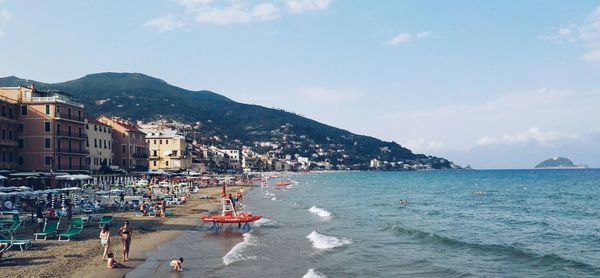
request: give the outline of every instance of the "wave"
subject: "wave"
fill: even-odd
[[[321,250],[327,249],[331,249],[344,246],[352,243],[352,241],[348,239],[342,238],[338,238],[331,236],[320,234],[315,231],[313,231],[305,237],[312,242],[314,248]]]
[[[264,196],[265,199],[270,199],[275,197],[276,195],[274,193],[270,192],[267,191]]]
[[[323,219],[326,220],[332,217],[332,213],[322,208],[316,207],[317,206],[312,206],[312,207],[308,209],[310,213],[316,214]]]
[[[249,233],[242,234],[244,238],[243,241],[235,245],[222,259],[224,264],[227,265],[240,261],[252,259],[256,259],[256,257],[246,257],[242,254],[245,249],[250,246],[256,245],[256,238]]]
[[[328,277],[314,269],[310,268],[307,272],[303,277],[304,278],[325,278]]]
[[[512,245],[489,244],[469,242],[458,240],[434,233],[427,232],[411,228],[406,228],[395,225],[386,229],[396,235],[409,235],[415,238],[435,244],[439,244],[455,248],[471,249],[479,251],[484,255],[490,255],[508,257],[517,265],[516,259],[522,259],[525,264],[532,264],[538,267],[546,267],[557,270],[570,267],[587,270],[596,273],[600,270],[598,267],[579,261],[573,259],[565,258],[553,253],[549,254],[539,254],[529,250],[525,250]]]
[[[277,222],[273,220],[265,218],[262,218],[258,220],[254,222],[253,221],[253,225],[257,227],[274,227],[278,226]]]

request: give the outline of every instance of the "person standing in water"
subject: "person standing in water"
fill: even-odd
[[[131,240],[132,242],[132,231],[129,226],[129,221],[125,221],[123,226],[119,229],[119,233],[121,237],[123,248],[123,261],[125,262],[129,261],[128,255],[129,255]]]
[[[110,241],[109,243],[110,238],[110,234],[109,225],[107,224],[105,224],[102,229],[99,236],[101,244],[103,248],[103,254],[102,258],[103,260],[107,260],[108,251],[110,247]]]

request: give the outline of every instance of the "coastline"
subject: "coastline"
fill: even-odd
[[[106,267],[106,262],[101,259],[102,251],[98,238],[99,229],[97,222],[89,223],[79,237],[67,242],[58,242],[55,237],[44,241],[34,241],[32,248],[23,252],[15,248],[11,253],[16,254],[13,258],[2,263],[3,276],[12,277],[123,277],[138,266],[144,263],[146,259],[145,253],[154,249],[164,243],[174,239],[184,231],[198,228],[200,224],[200,215],[218,210],[220,206],[219,200],[221,191],[221,187],[204,188],[192,195],[191,200],[184,205],[167,208],[175,214],[163,220],[155,217],[137,217],[134,212],[115,212],[113,224],[111,226],[110,251],[114,253],[117,261],[123,264],[121,254],[122,250],[121,243],[116,232],[124,220],[129,220],[134,232],[130,255],[130,261],[125,263],[126,268],[110,269]],[[227,191],[236,192],[244,186],[230,186]],[[199,194],[217,198],[205,199],[198,199]]]

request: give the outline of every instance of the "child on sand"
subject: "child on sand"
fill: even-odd
[[[179,260],[173,260],[170,262],[170,266],[171,266],[173,271],[177,272],[181,272],[182,270],[182,268],[183,258],[179,258]]]
[[[108,256],[107,265],[108,268],[121,268],[125,266],[118,262],[114,259],[114,255],[111,251],[107,256]]]

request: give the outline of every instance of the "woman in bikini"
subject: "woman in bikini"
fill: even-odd
[[[130,246],[132,238],[132,231],[129,226],[129,221],[125,221],[123,226],[119,229],[119,234],[120,234],[123,246],[123,261],[126,262],[130,260],[128,258]]]
[[[102,229],[99,235],[101,244],[104,250],[102,259],[105,260],[107,260],[107,256],[110,245],[109,238],[110,240],[110,234],[109,225],[107,224],[105,224]]]

